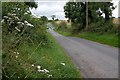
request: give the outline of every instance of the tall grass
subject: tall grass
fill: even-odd
[[[11,51],[4,49],[3,52],[6,55],[3,55],[3,65],[4,63],[3,70],[3,79],[8,78],[40,78],[79,78],[81,77],[79,72],[71,61],[69,57],[68,58],[64,51],[61,47],[49,33],[46,33],[47,36],[50,42],[49,45],[50,45],[49,47],[43,46],[41,46],[41,43],[37,44],[23,44],[20,46],[15,50],[13,52],[12,48]],[[45,73],[44,71],[43,72],[38,71],[38,66],[41,66],[41,71],[45,69],[49,71]]]

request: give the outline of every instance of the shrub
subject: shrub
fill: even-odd
[[[65,31],[67,28],[67,23],[65,21],[61,21],[58,25],[57,31],[58,30],[60,30]]]

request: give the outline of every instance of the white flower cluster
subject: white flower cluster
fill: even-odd
[[[45,69],[41,69],[42,67],[38,65],[37,67],[37,71],[40,72],[45,73],[49,73],[49,70]],[[32,64],[31,66],[34,67],[36,65]]]
[[[32,64],[32,67],[34,67],[34,64]]]
[[[41,69],[41,66],[37,66],[38,72],[48,73],[50,72],[46,69]]]
[[[4,16],[3,18],[8,19],[8,16]]]
[[[59,63],[64,66],[65,66],[65,63]]]
[[[8,13],[9,16],[13,15],[11,16],[16,16],[16,14]]]
[[[11,25],[14,24],[16,25],[14,27],[16,31],[21,32],[24,27],[24,26],[33,27],[35,27],[27,21],[22,22],[16,14],[8,13],[7,16],[3,16],[3,20],[2,18],[1,23],[5,24],[4,23],[6,22],[9,26],[13,26]],[[29,12],[24,13],[27,14]],[[17,26],[16,24],[17,22]]]
[[[18,58],[19,52],[13,52],[17,55],[14,57]]]
[[[2,24],[4,21],[4,19],[2,19],[1,22]]]
[[[13,18],[18,21],[19,20],[21,20],[15,15],[17,14],[8,13],[8,16]]]
[[[30,27],[34,27],[34,26],[26,21],[24,21],[25,24]]]
[[[13,52],[18,55],[19,55],[19,52]]]
[[[38,72],[48,73],[50,72],[46,69],[40,70],[42,69],[38,69]]]
[[[21,25],[25,25],[24,24],[23,22],[17,22],[17,24]]]
[[[25,12],[24,15],[25,15],[29,13]]]
[[[18,32],[22,31],[16,27],[15,28]]]
[[[40,65],[36,66],[34,64],[30,65],[33,67],[37,67],[37,71],[43,73],[47,74],[48,77],[52,77],[52,74],[49,74],[50,71],[46,69],[42,69],[42,67]]]
[[[52,75],[48,75],[48,77],[52,77]]]

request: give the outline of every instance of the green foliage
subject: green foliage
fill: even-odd
[[[91,23],[88,28],[89,32],[98,33],[100,33],[101,34],[110,32],[112,29],[113,28],[114,28],[112,21],[106,22],[106,24],[104,20],[100,20],[98,23],[97,21],[95,25],[95,23]]]
[[[51,16],[53,20],[57,17],[54,15]]]
[[[55,21],[59,21],[59,19],[55,19]]]
[[[112,33],[113,34],[108,33],[110,34],[107,33],[102,35],[98,33],[84,32],[82,32],[78,35],[73,35],[81,38],[83,38],[94,41],[104,44],[105,44],[116,47],[120,47],[118,40],[118,36],[117,35]]]
[[[25,2],[25,4],[31,8],[37,8],[37,6],[38,8],[37,3],[34,2],[34,0],[31,2]]]
[[[35,45],[29,44],[22,44],[22,45],[18,47],[19,48],[15,50],[10,49],[10,51],[6,52],[3,56],[3,69],[3,79],[7,78],[10,79],[18,79],[33,78],[69,78],[67,77],[74,78],[79,78],[81,77],[79,72],[71,61],[67,56],[64,51],[61,47],[52,36],[53,35],[47,34],[46,34],[48,38],[51,42],[50,45],[52,46],[49,48],[38,46],[38,44],[33,44]],[[50,72],[45,73],[43,72],[39,72],[37,68],[37,66],[41,66],[40,70],[41,69],[46,69]],[[65,65],[65,66],[61,64],[62,63],[66,64]]]
[[[48,18],[45,16],[41,16],[41,18],[40,18],[43,23],[43,24],[47,22],[48,22]]]
[[[51,43],[48,38],[46,34],[46,29],[44,24],[43,26],[42,20],[34,18],[33,17],[29,9],[30,8],[37,7],[34,2],[27,3],[25,2],[3,2],[2,5],[3,12],[1,13],[3,14],[2,17],[2,33],[3,47],[2,51],[3,59],[3,64],[2,68],[3,74],[3,78],[16,78],[20,77],[21,78],[25,78],[29,72],[32,73],[29,70],[29,67],[26,67],[32,65],[30,64],[32,60],[28,60],[28,63],[24,61],[29,58],[27,57],[33,54],[29,52],[29,51],[26,51],[25,50],[26,47],[24,47],[25,45],[29,46],[33,46],[33,49],[27,49],[30,50],[32,52],[31,50],[34,50],[34,47],[42,47],[40,46],[46,47],[50,47],[49,43],[50,44]],[[19,48],[22,46],[23,46],[23,50]],[[21,54],[19,56],[18,52],[19,53]],[[30,53],[28,55],[28,52]],[[17,51],[18,53],[16,53]],[[28,70],[26,70],[27,68]],[[31,70],[33,70],[32,68]]]
[[[59,30],[66,31],[67,27],[67,26],[66,22],[62,21],[58,24],[57,30]]]
[[[2,38],[3,42],[2,51],[2,58],[3,62],[2,67],[2,78],[6,80],[8,77],[8,79],[31,78],[51,78],[74,77],[80,77],[79,71],[73,65],[68,57],[64,54],[64,50],[59,46],[55,40],[51,35],[47,33],[45,24],[48,20],[47,17],[43,16],[40,18],[35,18],[32,16],[30,11],[29,8],[33,8],[34,6],[36,9],[36,4],[31,2],[5,2],[4,4],[3,2],[2,8],[4,9],[2,13],[3,13],[2,18]],[[61,23],[61,26],[66,25],[63,23]],[[41,66],[40,70],[36,67]],[[62,65],[63,61],[65,64],[65,66]],[[62,61],[61,59],[62,57]]]
[[[72,32],[74,33],[78,33],[83,30],[87,29],[87,31],[98,32],[99,32],[99,31],[103,33],[105,32],[109,32],[111,29],[112,31],[113,25],[111,21],[112,15],[112,11],[116,8],[113,5],[113,3],[109,2],[67,2],[65,6],[64,7],[65,17],[69,19],[70,22],[71,20],[72,24],[72,30],[73,28]],[[86,21],[86,16],[88,16],[88,27],[85,25],[87,24]],[[86,5],[88,9],[88,15],[86,15]],[[101,16],[104,14],[105,14],[105,17]],[[88,5],[86,4],[88,3]],[[108,24],[110,25],[107,25]]]
[[[73,25],[77,24],[80,25],[76,28],[72,28],[76,30],[76,29],[83,29],[85,27],[86,23],[86,3],[82,2],[70,2],[66,3],[66,5],[64,7],[65,17],[69,19],[72,23]],[[77,26],[72,26],[75,27]],[[78,28],[78,27],[79,27],[80,28]]]

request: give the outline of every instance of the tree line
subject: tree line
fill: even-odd
[[[80,33],[78,32],[85,30],[83,31],[99,32],[103,33],[106,32],[111,32],[109,31],[117,33],[117,29],[114,29],[112,22],[112,11],[117,7],[115,6],[114,6],[112,2],[67,2],[65,6],[64,7],[65,17],[68,18],[68,21],[72,21],[71,22],[73,26],[72,29],[73,27],[73,31],[71,32],[76,33]],[[88,26],[86,25],[87,23],[88,25]]]

